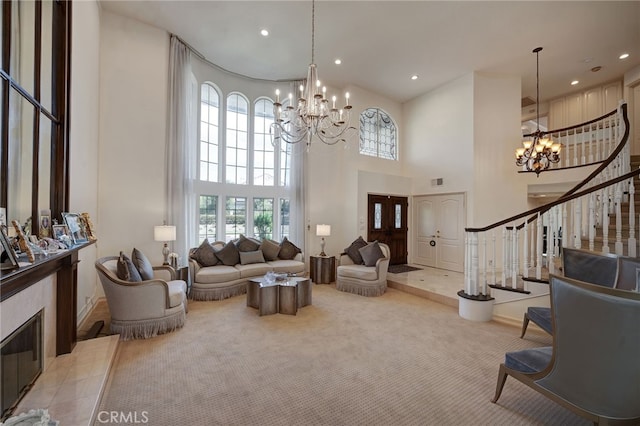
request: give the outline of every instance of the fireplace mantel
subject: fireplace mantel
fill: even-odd
[[[77,327],[76,323],[77,311],[77,267],[79,250],[96,242],[92,241],[85,243],[79,244],[67,250],[44,257],[38,258],[35,262],[11,271],[2,271],[0,275],[0,303],[15,295],[50,275],[56,273],[56,355],[70,353],[77,342]]]

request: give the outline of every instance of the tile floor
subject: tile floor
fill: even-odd
[[[20,403],[14,412],[15,415],[34,409],[43,408],[47,409],[52,420],[57,420],[61,426],[79,426],[92,425],[98,408],[101,396],[107,382],[109,372],[117,351],[119,336],[115,335],[88,340],[79,341],[72,353],[59,356],[54,359],[52,363],[36,381],[33,387]]]
[[[37,380],[34,386],[20,403],[14,413],[18,414],[36,408],[47,408],[52,419],[59,421],[61,426],[79,426],[92,425],[95,419],[101,396],[108,379],[109,372],[116,355],[118,343],[118,336],[104,336],[109,324],[105,324],[103,331],[96,339],[79,341],[71,354],[63,355],[56,358],[53,363]],[[388,282],[390,287],[452,306],[457,307],[457,292],[463,288],[463,274],[413,264],[421,270],[388,275]],[[108,322],[108,309],[103,301],[95,307],[92,318],[100,318],[106,314]],[[83,330],[78,330],[81,338]]]

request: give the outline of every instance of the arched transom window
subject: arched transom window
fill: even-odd
[[[389,115],[383,111],[377,108],[369,108],[362,112],[360,116],[360,141],[359,152],[362,154],[386,159],[397,160],[397,131],[395,123]]]

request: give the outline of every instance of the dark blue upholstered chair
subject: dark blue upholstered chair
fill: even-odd
[[[637,280],[637,269],[640,269],[640,258],[622,257],[622,256],[618,258],[618,264],[617,273],[615,281],[615,288],[620,289],[640,292],[639,284]]]
[[[597,253],[585,250],[568,248],[563,248],[562,253],[563,275],[566,277],[611,288],[615,286],[617,281],[618,261],[618,255],[610,254]],[[529,307],[524,315],[521,336],[523,339],[529,322],[530,321],[537,325],[549,334],[553,334],[550,309],[546,307]],[[635,267],[633,270],[635,285]]]
[[[528,349],[506,354],[504,363],[500,365],[495,395],[491,402],[498,402],[508,375],[516,379],[568,409],[595,423],[640,424],[640,329],[640,293],[610,288],[552,275],[550,279],[551,310],[554,334],[552,347]]]

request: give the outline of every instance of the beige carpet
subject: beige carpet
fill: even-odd
[[[489,403],[494,392],[499,364],[507,351],[550,344],[549,336],[530,330],[524,340],[519,338],[519,329],[491,322],[475,324],[460,318],[455,309],[392,289],[381,297],[368,298],[340,292],[332,285],[314,285],[313,305],[299,309],[297,316],[277,315],[259,317],[256,310],[246,306],[246,297],[240,296],[218,302],[191,302],[185,328],[153,339],[121,342],[119,355],[100,409],[147,416],[149,425],[552,425],[590,424],[511,378],[507,382],[499,404]]]

